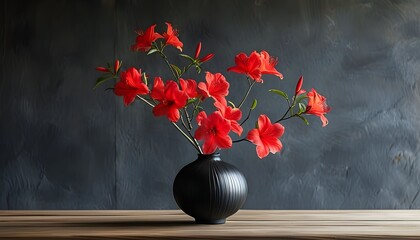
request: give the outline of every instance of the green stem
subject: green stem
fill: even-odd
[[[293,114],[293,111],[289,117],[286,117],[287,114],[293,109],[296,104],[296,94],[293,98],[293,100],[292,105],[289,100],[288,98],[287,100],[289,107],[282,117],[274,123],[277,123],[284,120],[290,119],[290,118],[298,116],[300,114]]]
[[[194,108],[193,113],[191,118],[193,118],[195,114],[199,113],[198,112],[198,108],[201,102],[201,100],[199,100],[197,104],[194,105]]]
[[[283,118],[277,121],[276,122],[276,123],[281,121],[289,119],[295,117],[299,116],[299,114],[293,114],[293,115]]]
[[[138,98],[147,104],[152,107],[155,107],[155,105],[151,103],[146,99],[142,97],[139,95],[137,95],[137,99]]]
[[[202,151],[200,147],[188,136],[175,122],[171,122],[174,127],[192,144],[196,150],[202,154]],[[151,103],[146,99],[142,97],[139,95],[137,95],[137,99],[138,98],[144,102],[151,107],[155,107],[155,105]],[[193,139],[196,141],[194,138]]]
[[[238,106],[238,108],[241,108],[248,96],[252,88],[256,82],[257,81],[253,81],[251,84],[250,83],[247,91],[245,95],[242,100]]]
[[[233,143],[237,143],[243,141],[251,142],[247,139],[245,138],[244,138],[237,140],[231,142]]]
[[[196,150],[200,152],[201,153],[202,153],[201,149],[195,145],[194,141],[178,126],[175,122],[171,122],[184,137],[196,148]]]
[[[166,64],[169,68],[170,69],[173,76],[178,83],[179,83],[179,77],[177,73],[175,72],[170,63],[167,57],[163,52],[164,51],[159,51],[160,54],[164,60]]]
[[[191,131],[193,127],[192,128],[191,118],[189,116],[187,109],[187,107],[185,107],[184,110],[185,115],[187,119],[189,129],[188,132],[190,136],[193,140],[195,143],[196,147],[199,151],[202,155],[203,153],[198,142],[193,136],[191,133]]]
[[[189,70],[194,64],[194,62],[190,63],[185,69],[185,71],[182,71],[180,75],[179,74],[179,78],[181,78],[181,76]]]
[[[241,126],[249,119],[251,111],[253,110],[251,109],[249,109],[247,116],[242,122],[241,124],[240,122],[240,126]]]

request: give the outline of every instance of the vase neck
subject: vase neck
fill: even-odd
[[[221,161],[220,154],[218,153],[214,153],[210,154],[198,154],[198,160],[206,160],[217,161]]]

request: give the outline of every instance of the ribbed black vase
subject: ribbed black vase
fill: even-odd
[[[226,218],[237,212],[242,206],[246,199],[248,189],[246,180],[242,173],[234,166],[221,160],[219,152],[214,154],[206,155],[199,154],[198,159],[182,168],[175,178],[173,189],[174,197],[179,207],[187,214],[195,218],[196,223],[207,224],[225,224]]]

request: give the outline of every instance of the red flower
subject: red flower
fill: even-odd
[[[120,81],[116,83],[114,89],[114,93],[118,96],[123,96],[124,104],[127,106],[132,103],[137,95],[148,94],[149,90],[146,84],[143,83],[141,79],[141,70],[138,71],[138,70],[132,67],[133,68],[130,68],[126,71],[121,73]]]
[[[199,126],[194,134],[194,138],[204,141],[203,148],[203,154],[210,154],[216,151],[217,148],[230,148],[232,145],[232,140],[228,134],[229,134],[231,127],[229,121],[224,118],[219,111],[215,111],[207,117],[206,113],[202,110],[197,116],[196,120]]]
[[[239,123],[238,122],[242,117],[242,113],[240,109],[238,108],[233,108],[229,106],[223,105],[223,104],[219,102],[215,102],[214,104],[216,108],[220,111],[222,115],[225,119],[229,120],[231,126],[231,130],[240,136],[242,134],[243,130],[243,129]]]
[[[269,152],[274,153],[281,151],[282,147],[282,144],[279,139],[284,133],[284,127],[280,123],[276,123],[272,124],[269,118],[265,115],[261,115],[258,119],[258,127],[254,129],[249,132],[246,138],[248,140],[256,145],[256,151],[259,158],[261,159],[267,156]]]
[[[264,51],[261,51],[260,56],[261,64],[260,68],[261,74],[271,74],[276,76],[280,78],[281,79],[283,79],[283,75],[275,69],[276,64],[277,66],[278,60],[275,58],[270,56],[268,52]]]
[[[306,114],[311,114],[320,117],[321,120],[323,124],[322,126],[325,127],[328,123],[328,119],[323,115],[330,111],[330,107],[327,105],[325,97],[317,93],[315,89],[312,89],[311,91],[307,93],[308,101],[308,103],[306,109]]]
[[[179,89],[178,85],[173,81],[168,81],[165,86],[161,78],[156,76],[151,94],[151,97],[156,100],[161,102],[153,108],[153,114],[156,116],[162,116],[166,115],[169,120],[173,122],[177,122],[180,118],[180,114],[179,109],[183,108],[186,104],[187,99],[187,95]]]
[[[235,58],[235,62],[236,66],[235,66],[228,68],[228,72],[229,71],[235,72],[241,74],[245,74],[254,80],[258,82],[262,82],[261,75],[262,74],[260,69],[261,65],[261,60],[259,54],[255,51],[251,53],[249,57],[244,53],[239,53]]]
[[[191,79],[185,80],[181,78],[180,77],[179,81],[181,88],[188,97],[189,98],[194,98],[198,96],[197,88],[197,84],[196,81]]]
[[[164,35],[163,36],[166,40],[166,45],[171,45],[177,48],[182,52],[183,43],[179,40],[178,36],[178,32],[175,28],[174,30],[172,26],[170,23],[166,23],[167,27],[167,32],[162,34]]]
[[[223,75],[219,73],[213,74],[209,72],[206,72],[206,83],[202,82],[198,83],[198,87],[201,91],[200,92],[203,97],[203,98],[212,97],[215,101],[220,102],[224,105],[228,104],[225,98],[229,93],[228,88],[229,90],[229,83],[228,83]]]
[[[163,36],[158,33],[155,33],[155,30],[156,24],[151,26],[143,33],[144,32],[139,32],[137,38],[136,37],[136,42],[133,46],[132,44],[132,49],[136,51],[142,51],[146,52],[150,50],[153,42],[154,42],[158,39],[163,38]]]

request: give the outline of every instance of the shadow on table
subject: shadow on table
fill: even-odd
[[[175,220],[171,221],[120,221],[98,222],[92,222],[74,223],[70,223],[66,224],[68,227],[68,225],[77,226],[98,227],[172,227],[187,226],[196,225],[196,223],[192,220]]]

